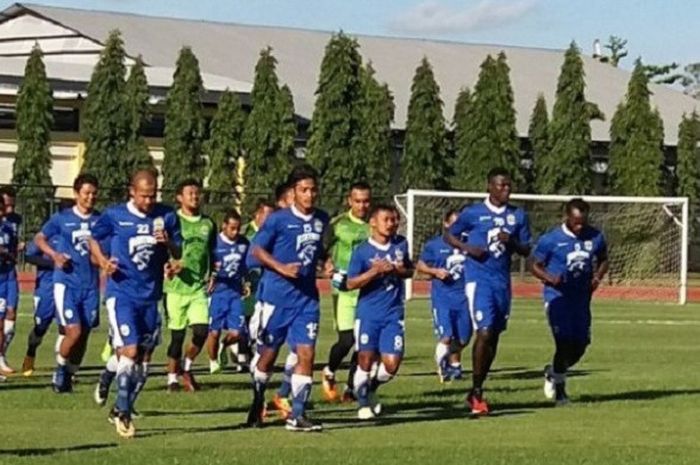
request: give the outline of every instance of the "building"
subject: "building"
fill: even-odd
[[[141,55],[146,64],[156,116],[145,131],[150,149],[157,162],[162,158],[163,117],[158,114],[171,79],[174,64],[181,46],[190,45],[199,59],[207,92],[204,103],[212,112],[220,92],[227,88],[236,91],[245,103],[253,81],[254,68],[261,49],[271,46],[277,59],[280,80],[288,84],[293,92],[300,129],[298,145],[303,149],[306,128],[311,117],[321,59],[332,32],[143,16],[130,14],[49,7],[32,4],[16,4],[0,12],[0,183],[8,182],[16,146],[13,128],[13,104],[28,53],[36,42],[44,52],[47,70],[56,98],[52,178],[55,185],[68,185],[80,166],[83,147],[78,134],[81,107],[90,75],[109,30],[121,30],[129,60]],[[507,53],[517,113],[517,130],[524,141],[527,136],[528,121],[538,93],[544,93],[551,110],[564,51],[532,48],[370,36],[357,36],[364,59],[373,62],[379,80],[387,82],[394,95],[396,107],[395,129],[398,150],[400,148],[414,70],[425,55],[430,60],[441,88],[445,114],[450,120],[458,92],[464,86],[472,87],[476,81],[481,63],[488,54]],[[608,120],[592,122],[594,169],[604,172],[609,136],[609,121],[625,92],[630,73],[584,56],[588,99],[599,105]],[[668,87],[652,84],[653,104],[657,106],[665,124],[665,143],[670,154],[675,150],[678,125],[684,113],[693,111],[698,102]]]

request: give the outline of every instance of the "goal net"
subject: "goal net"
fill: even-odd
[[[675,301],[684,305],[687,292],[688,198],[582,196],[591,206],[589,223],[604,232],[608,246],[610,270],[596,296],[630,300]],[[417,260],[426,241],[441,232],[443,215],[450,209],[459,209],[485,199],[486,193],[411,190],[394,198],[401,215],[401,232],[408,239],[413,259]],[[544,232],[561,223],[564,217],[563,204],[574,196],[513,194],[510,203],[523,207],[528,213],[534,242]],[[526,268],[525,260],[514,257],[512,271],[514,295],[532,297],[541,296],[541,285]],[[429,295],[430,284],[424,275],[408,281],[407,298]]]

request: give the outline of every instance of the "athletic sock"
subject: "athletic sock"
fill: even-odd
[[[370,404],[369,398],[370,384],[370,373],[358,367],[355,372],[353,382],[354,387],[354,391],[358,401],[359,407],[368,407]]]
[[[298,361],[298,357],[291,351],[286,358],[285,363],[282,382],[277,392],[278,396],[285,398],[289,397],[292,392],[292,380],[294,369]]]
[[[435,349],[435,361],[444,376],[444,372],[447,365],[447,358],[450,353],[450,349],[449,344],[445,344],[441,342],[438,342]]]
[[[43,336],[38,336],[36,330],[36,326],[29,334],[28,339],[28,343],[26,355],[28,357],[35,358],[36,356],[37,349],[41,344],[43,340]]]
[[[15,332],[15,321],[11,320],[5,320],[4,329],[4,334],[5,338],[4,343],[3,353],[6,353],[11,343],[14,338]]]
[[[123,356],[119,358],[117,373],[117,397],[115,407],[120,412],[129,414],[132,408],[131,401],[135,385],[134,378],[134,369],[135,363],[133,359],[132,359]]]
[[[167,373],[167,383],[168,385],[173,384],[178,384],[178,377],[177,373]]]
[[[291,376],[292,396],[292,418],[299,418],[304,416],[306,405],[310,395],[313,380],[312,380],[311,376],[296,374],[296,373]]]
[[[186,372],[191,371],[191,366],[192,368],[193,361],[191,358],[187,357],[186,357],[184,361],[184,371]]]

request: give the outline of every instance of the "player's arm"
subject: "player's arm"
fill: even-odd
[[[478,260],[484,258],[488,252],[484,249],[464,242],[460,240],[460,234],[471,231],[472,225],[469,209],[464,209],[459,215],[457,219],[449,229],[444,232],[444,240],[452,247],[456,248]]]
[[[547,272],[546,267],[551,255],[552,249],[551,243],[546,236],[542,236],[538,242],[533,254],[531,261],[531,271],[534,276],[544,283],[553,286],[558,286],[561,282],[561,277]]]
[[[298,262],[284,264],[275,259],[269,252],[259,245],[254,245],[252,249],[252,255],[263,267],[271,270],[285,277],[292,279],[297,278],[302,263]]]
[[[600,249],[597,254],[597,265],[592,277],[592,281],[591,286],[592,292],[595,292],[603,280],[605,276],[609,270],[609,262],[607,248],[604,239],[601,239],[601,244]]]
[[[51,259],[46,257],[40,250],[37,246],[35,242],[31,242],[26,248],[25,257],[25,261],[39,268],[45,268],[49,269],[54,267],[54,263]]]
[[[500,232],[498,236],[500,241],[505,244],[510,249],[516,253],[524,257],[529,256],[532,249],[530,244],[531,242],[531,236],[530,232],[529,219],[527,214],[523,212],[521,221],[515,234],[510,234],[509,232],[505,231]]]
[[[58,219],[55,214],[42,228],[34,237],[34,242],[40,251],[51,258],[56,267],[61,268],[65,268],[70,263],[70,257],[55,250],[49,242],[50,238],[60,233],[60,229],[58,225]]]
[[[362,288],[366,286],[374,280],[391,272],[395,269],[394,265],[386,259],[379,260],[375,260],[372,264],[370,268],[363,272],[358,273],[354,271],[352,262],[350,263],[349,277],[346,284],[346,287],[349,291]]]
[[[112,260],[106,255],[104,253],[98,241],[92,237],[88,237],[88,245],[91,257],[91,261],[94,263],[108,275],[112,274],[117,270],[117,266],[116,262]]]
[[[449,277],[449,272],[442,268],[433,267],[429,266],[426,262],[421,259],[420,258],[416,265],[416,272],[424,274],[435,279],[444,280]]]

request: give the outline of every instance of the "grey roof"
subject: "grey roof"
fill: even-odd
[[[141,54],[147,64],[159,67],[173,67],[181,45],[190,45],[197,56],[203,72],[249,83],[253,81],[254,68],[261,49],[270,45],[279,63],[278,70],[280,79],[289,85],[294,95],[297,114],[307,118],[311,117],[321,60],[331,32],[145,16],[129,14],[51,7],[24,3],[8,8],[3,14],[12,16],[29,11],[74,30],[97,41],[103,40],[110,30],[117,28],[122,32],[127,51],[132,57]],[[417,39],[357,35],[364,59],[372,62],[380,80],[387,82],[394,95],[396,106],[395,127],[404,128],[413,74],[424,55],[430,60],[442,92],[446,116],[450,121],[456,96],[462,87],[472,87],[476,81],[481,63],[488,54],[506,53],[511,72],[517,115],[517,129],[522,136],[527,134],[528,121],[538,93],[544,93],[551,110],[558,76],[563,59],[563,50],[556,50]],[[604,122],[592,121],[593,140],[609,141],[608,128],[615,108],[624,95],[630,73],[584,55],[588,100],[597,103],[608,119]],[[677,138],[677,127],[683,114],[700,106],[696,100],[666,86],[652,85],[653,102],[659,109],[665,124],[666,144],[675,145]]]

